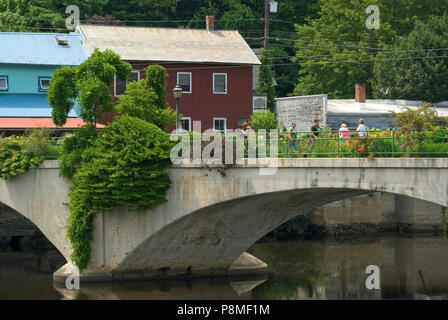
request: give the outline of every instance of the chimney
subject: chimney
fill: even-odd
[[[207,15],[206,18],[206,28],[209,32],[214,31],[214,26],[215,28],[214,24],[215,16],[213,15]]]
[[[366,108],[366,84],[364,83],[357,83],[355,86],[355,104],[358,108],[360,110],[365,110]]]

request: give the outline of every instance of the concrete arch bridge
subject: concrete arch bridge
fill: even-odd
[[[278,167],[274,174],[266,175],[263,171],[267,164],[248,164],[227,168],[204,168],[199,165],[177,165],[167,170],[173,184],[168,192],[168,202],[143,212],[132,212],[123,207],[97,215],[94,220],[94,237],[90,265],[81,273],[81,281],[102,281],[136,279],[173,276],[184,277],[228,275],[266,270],[264,263],[244,252],[256,241],[286,221],[317,206],[367,193],[380,191],[428,201],[441,206],[448,206],[448,159],[409,158],[385,159],[276,159],[275,163]],[[0,202],[12,208],[33,222],[55,246],[67,260],[67,264],[54,274],[55,281],[62,281],[73,272],[74,268],[70,261],[71,249],[65,230],[69,213],[67,205],[68,199],[69,182],[59,176],[59,165],[57,161],[45,161],[40,168],[33,169],[23,175],[7,180],[0,179]]]

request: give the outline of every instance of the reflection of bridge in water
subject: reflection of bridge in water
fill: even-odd
[[[365,193],[380,191],[402,195],[431,202],[443,206],[448,205],[448,159],[372,159],[339,159],[278,159],[278,169],[275,175],[260,175],[260,165],[248,165],[218,170],[206,170],[200,166],[186,165],[167,169],[173,183],[167,195],[168,202],[145,212],[130,212],[124,207],[95,216],[91,261],[88,267],[82,274],[82,281],[138,279],[171,276],[213,276],[255,271],[267,267],[261,261],[249,255],[242,255],[253,243],[286,221],[317,206]],[[10,180],[0,180],[0,201],[23,215],[33,222],[66,258],[70,262],[71,248],[65,230],[69,213],[66,203],[69,184],[60,175],[57,161],[46,161],[41,167]],[[68,274],[69,263],[55,274],[55,280],[63,280]]]

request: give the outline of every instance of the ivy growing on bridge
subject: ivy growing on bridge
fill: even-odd
[[[100,212],[111,210],[119,206],[126,206],[133,210],[141,210],[150,208],[155,205],[166,201],[166,193],[170,185],[170,180],[164,169],[171,165],[170,152],[172,145],[169,135],[156,126],[138,118],[126,116],[120,116],[108,127],[99,133],[95,140],[86,140],[91,145],[82,152],[80,161],[81,167],[74,170],[73,180],[69,195],[70,199],[68,204],[70,211],[68,234],[73,249],[72,260],[81,270],[86,267],[90,259],[91,245],[94,215]],[[74,146],[78,145],[85,137],[84,133],[74,137],[69,143]],[[74,158],[67,156],[62,160],[62,167],[70,167]],[[65,150],[71,150],[66,145]]]

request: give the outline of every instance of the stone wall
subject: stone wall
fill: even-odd
[[[442,229],[442,216],[441,212],[442,210],[441,206],[425,201],[397,195],[396,198],[396,216],[401,228],[405,231],[414,232],[430,232],[434,231],[437,232]]]
[[[312,96],[306,96],[296,97],[280,98],[276,99],[276,112],[278,120],[284,124],[286,128],[290,128],[292,122],[296,122],[298,131],[309,131],[315,119],[319,119],[322,126],[326,124],[326,107],[327,95],[316,95]]]
[[[386,193],[377,192],[372,194],[356,196],[352,198],[334,202],[314,209],[312,217],[312,225],[322,230],[328,236],[342,236],[356,233],[403,232],[415,233],[440,232],[443,230],[442,225],[441,206],[436,204],[414,198]]]

